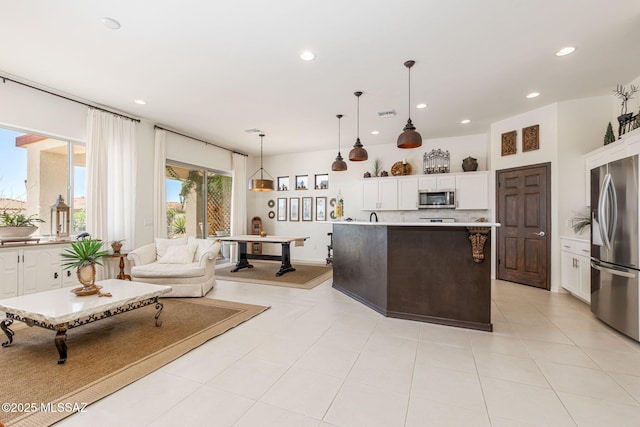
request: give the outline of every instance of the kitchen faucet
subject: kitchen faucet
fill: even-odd
[[[372,222],[372,218],[375,217],[375,222],[378,222],[378,217],[376,213],[377,212],[371,212],[370,215],[370,219],[369,217],[370,222]]]

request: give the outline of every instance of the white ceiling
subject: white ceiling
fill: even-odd
[[[616,85],[627,83],[640,75],[640,0],[341,0],[240,0],[226,1],[200,0],[113,0],[107,1],[65,0],[4,1],[0,18],[0,73],[79,97],[227,147],[250,153],[259,152],[259,137],[243,131],[253,127],[265,131],[264,155],[337,148],[337,114],[342,112],[342,150],[345,157],[356,136],[356,89],[364,92],[360,100],[360,136],[364,145],[394,143],[406,122],[408,110],[406,59],[417,61],[412,70],[412,120],[425,139],[487,132],[492,122],[557,101],[609,94]],[[567,44],[578,47],[574,54],[560,58],[553,54]],[[100,21],[108,16],[122,23],[119,31],[106,28]],[[297,55],[307,47],[317,54],[315,61],[303,62]],[[391,118],[377,118],[377,112],[394,109],[398,115]],[[534,90],[542,94],[536,99],[525,99],[525,95]],[[429,104],[425,110],[414,109],[420,101]],[[133,104],[133,99],[144,99],[148,105]],[[473,120],[469,125],[459,124],[465,118]]]

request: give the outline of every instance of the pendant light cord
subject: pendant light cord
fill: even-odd
[[[260,134],[261,142],[261,164],[260,168],[261,176],[261,181],[263,178],[263,170],[264,172],[263,165],[263,140],[264,134]]]
[[[338,115],[338,124],[339,144],[339,148],[338,155],[340,155],[341,147],[341,137],[340,130],[341,126],[340,125],[341,115]]]
[[[357,95],[357,140],[359,140],[359,103],[360,95]]]
[[[411,120],[411,79],[410,75],[411,71],[411,67],[408,67],[408,73],[409,71],[408,77],[409,75],[408,88],[408,112],[409,120]]]

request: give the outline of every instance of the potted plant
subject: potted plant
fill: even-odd
[[[4,210],[0,216],[0,237],[17,237],[15,238],[27,237],[34,233],[38,228],[37,223],[43,223],[44,221],[36,216],[35,214],[27,216],[20,211],[13,213]]]
[[[76,268],[77,275],[79,282],[84,286],[73,291],[78,295],[89,295],[99,293],[99,287],[95,285],[95,279],[96,273],[95,264],[102,265],[100,259],[109,253],[102,249],[103,244],[101,240],[87,239],[71,242],[71,247],[65,250],[61,255],[63,259],[62,265],[64,269]]]
[[[120,239],[122,240],[113,240],[110,244],[112,248],[114,253],[120,253],[120,251],[122,247],[122,242],[124,242],[124,239]]]

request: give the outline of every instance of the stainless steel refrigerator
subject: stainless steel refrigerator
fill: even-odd
[[[638,155],[611,162],[591,170],[591,205],[592,225],[591,248],[591,311],[604,322],[635,340],[640,341],[640,318],[639,314],[640,298],[639,286],[640,271],[639,248],[640,243],[639,228],[639,199],[638,194],[639,184]]]

